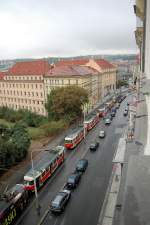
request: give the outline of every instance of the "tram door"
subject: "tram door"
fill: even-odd
[[[40,187],[40,185],[39,178],[40,180],[39,176],[36,180],[36,185],[38,190]]]

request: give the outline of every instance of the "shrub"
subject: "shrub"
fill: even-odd
[[[68,123],[67,122],[63,120],[58,120],[60,121],[52,121],[41,126],[41,129],[44,129],[44,132],[46,136],[54,135],[59,133],[68,127]]]

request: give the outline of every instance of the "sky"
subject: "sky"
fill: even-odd
[[[134,0],[55,0],[0,0],[0,59],[31,58],[62,56],[88,55],[93,54],[128,54],[137,53],[137,48],[135,42],[134,31],[136,28],[136,18],[133,9]]]

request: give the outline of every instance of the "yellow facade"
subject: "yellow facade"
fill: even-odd
[[[116,89],[116,70],[115,66],[114,68],[106,68],[104,69],[99,66],[96,62],[95,60],[91,59],[90,59],[88,63],[87,62],[86,66],[91,66],[89,67],[93,68],[99,72],[98,77],[98,91],[99,101],[101,101],[103,97],[104,97],[108,94],[114,92]]]
[[[44,79],[45,98],[46,100],[47,94],[49,94],[51,90],[57,87],[65,87],[71,85],[76,85],[84,88],[88,91],[89,97],[89,101],[88,110],[89,110],[94,107],[94,106],[98,101],[98,77],[97,75],[93,75],[75,76],[63,76],[56,75],[58,76],[45,76]]]
[[[45,110],[44,103],[45,105],[44,91],[44,87],[43,76],[14,76],[5,75],[3,79],[0,80],[0,106],[6,106],[15,110],[24,109],[30,110],[30,111],[41,115],[45,115]]]

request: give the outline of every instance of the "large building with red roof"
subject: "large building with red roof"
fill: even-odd
[[[14,65],[4,74],[0,73],[0,106],[6,106],[10,108],[12,108],[16,110],[21,109],[25,109],[29,110],[38,114],[45,115],[46,113],[44,105],[45,105],[44,83],[44,75],[49,71],[50,67],[47,61],[43,60],[36,60],[34,61],[22,62],[18,62]]]
[[[98,71],[98,92],[99,100],[101,99],[110,93],[115,91],[116,89],[116,67],[108,61],[103,59],[82,59],[78,60],[62,60],[57,63],[56,62],[56,66],[74,65],[87,66],[92,68]]]
[[[45,107],[45,103],[47,98],[47,94],[53,89],[57,87],[72,85],[77,85],[84,88],[88,91],[89,97],[89,109],[93,108],[95,104],[102,100],[103,97],[109,93],[114,91],[116,87],[116,68],[112,64],[105,60],[99,59],[100,60],[86,59],[81,59],[79,60],[63,60],[58,62],[54,65],[49,65],[46,60],[37,60],[21,62],[18,62],[11,67],[7,72],[0,72],[0,106],[6,106],[12,108],[16,110],[21,109],[26,109],[38,114],[46,115]]]
[[[89,97],[89,103],[87,107],[87,111],[89,108],[89,110],[97,103],[99,99],[98,92],[98,71],[92,68],[87,66],[75,65],[56,64],[53,68],[49,70],[44,79],[45,89],[46,94],[47,94],[53,89],[57,87],[65,87],[71,85],[76,85],[84,88],[88,91]]]

